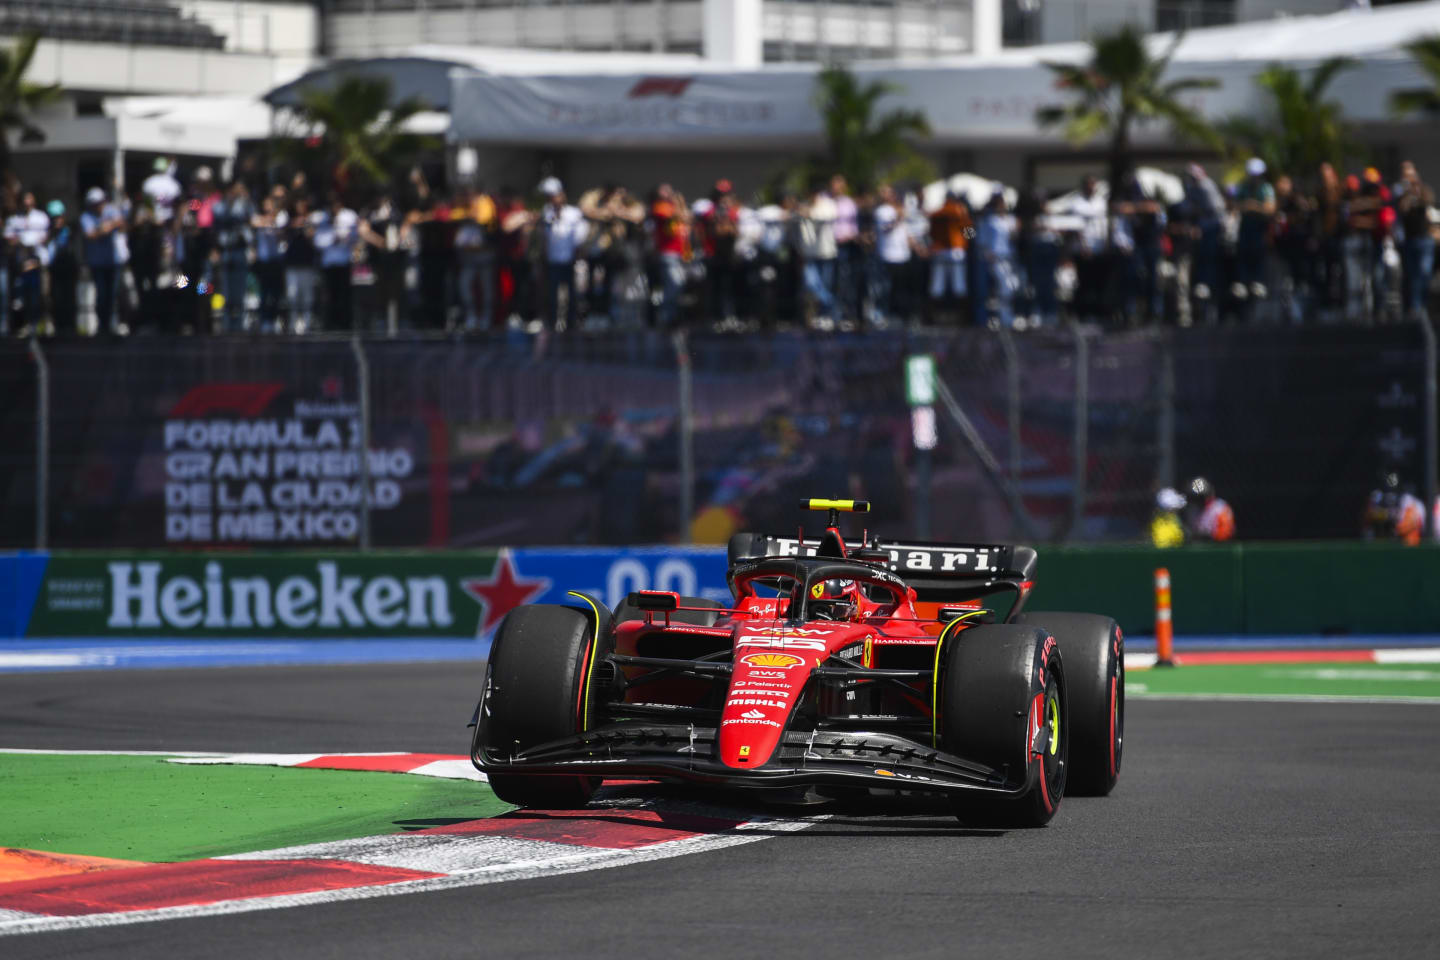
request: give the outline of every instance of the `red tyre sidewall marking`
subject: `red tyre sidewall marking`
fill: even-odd
[[[1026,747],[1027,751],[1031,750],[1031,733],[1038,730],[1037,724],[1044,722],[1043,703],[1046,694],[1042,692],[1036,695],[1032,703],[1032,723],[1027,725],[1027,740]],[[1034,753],[1037,763],[1037,768],[1042,798],[1047,812],[1053,812],[1054,806],[1049,794],[1044,762],[1044,753]]]

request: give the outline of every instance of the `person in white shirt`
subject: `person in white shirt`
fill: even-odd
[[[879,312],[887,320],[901,319],[909,315],[910,303],[905,277],[912,255],[912,239],[906,223],[905,215],[894,190],[889,184],[882,184],[878,191],[879,201],[874,211],[876,238],[876,252],[881,268],[881,294],[879,298]]]
[[[547,294],[547,318],[551,329],[557,329],[560,291],[564,289],[566,300],[566,329],[574,329],[577,321],[577,299],[574,282],[576,258],[580,247],[588,235],[589,223],[578,206],[569,204],[561,183],[557,178],[551,177],[541,183],[541,192],[548,198],[541,217],[546,262]]]
[[[835,282],[838,247],[835,234],[835,225],[839,212],[836,202],[824,189],[817,189],[803,210],[800,225],[801,249],[804,259],[804,283],[817,305],[817,317],[821,326],[827,326],[832,322],[835,309]]]
[[[345,206],[339,194],[332,191],[327,209],[314,214],[314,245],[317,250],[326,296],[328,330],[350,331],[353,327],[353,300],[351,288],[351,270],[359,239],[359,218],[355,211]]]
[[[183,192],[181,184],[175,177],[173,164],[166,158],[160,157],[154,161],[154,172],[142,183],[142,193],[152,204],[156,224],[167,224],[174,216],[174,205]]]
[[[19,271],[15,281],[22,307],[22,322],[32,328],[40,319],[43,312],[43,272],[49,261],[48,243],[50,223],[50,217],[37,206],[34,193],[27,191],[22,196],[20,210],[7,219],[4,229],[5,244],[13,251],[15,268]]]
[[[1080,219],[1081,225],[1075,260],[1077,277],[1076,281],[1075,308],[1082,317],[1098,316],[1102,310],[1107,278],[1105,252],[1108,235],[1107,200],[1098,193],[1096,177],[1088,175],[1083,179],[1080,191],[1071,198],[1064,212]]]

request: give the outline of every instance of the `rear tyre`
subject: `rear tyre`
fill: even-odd
[[[1016,622],[1039,627],[1056,637],[1065,655],[1069,693],[1072,738],[1067,792],[1076,796],[1103,796],[1111,793],[1117,782],[1123,757],[1124,723],[1124,654],[1122,633],[1113,619],[1093,614],[1037,612],[1021,615]]]
[[[610,638],[609,622],[601,622],[598,643],[593,613],[562,606],[525,605],[510,612],[497,631],[491,649],[472,753],[478,755],[481,742],[491,756],[501,759],[547,742],[565,738],[585,728],[587,681],[594,660],[608,652],[599,648]],[[565,809],[585,806],[601,780],[587,776],[542,776],[485,771],[493,792],[505,802],[538,809]],[[601,620],[609,621],[602,608]]]
[[[1031,626],[996,624],[967,629],[954,638],[943,655],[937,725],[943,750],[1003,770],[1009,782],[1028,786],[1019,797],[1000,797],[978,793],[956,800],[956,816],[964,823],[977,826],[1038,827],[1051,821],[1066,791],[1070,736],[1068,720],[1066,675],[1057,641],[1044,631]]]
[[[669,614],[670,622],[703,626],[711,626],[718,620],[725,607],[718,601],[706,598],[690,597],[681,596],[678,605],[686,607],[703,607],[713,609],[713,613],[702,610],[676,610]],[[628,621],[645,619],[647,612],[631,605],[627,599],[619,604],[614,613],[613,622],[617,624]],[[654,613],[655,620],[664,622],[664,613]]]

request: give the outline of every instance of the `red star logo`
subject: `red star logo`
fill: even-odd
[[[483,612],[479,633],[486,634],[509,612],[516,607],[529,602],[550,589],[551,581],[547,578],[523,579],[517,577],[509,549],[501,550],[494,569],[488,578],[472,578],[459,581],[461,588],[483,606]]]

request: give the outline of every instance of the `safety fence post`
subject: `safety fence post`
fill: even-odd
[[[35,477],[36,491],[35,550],[42,551],[48,548],[48,511],[50,407],[49,371],[48,363],[37,337],[31,336],[29,343],[29,352],[35,363],[37,371],[36,422],[36,458]]]
[[[1427,538],[1433,540],[1436,536],[1436,515],[1437,482],[1437,439],[1437,361],[1437,336],[1427,311],[1422,307],[1418,317],[1424,343],[1424,359],[1423,470],[1425,527]]]
[[[685,544],[691,542],[691,524],[694,514],[694,469],[693,374],[686,333],[681,329],[673,334],[672,341],[676,356],[678,385],[679,455],[680,489],[679,493],[678,542]]]
[[[1174,331],[1164,330],[1160,332],[1161,354],[1157,425],[1158,464],[1157,469],[1156,488],[1175,487],[1175,404],[1176,396]]]
[[[371,526],[370,522],[371,498],[370,465],[371,435],[370,383],[368,362],[360,336],[357,332],[351,339],[351,348],[356,362],[358,402],[360,418],[358,435],[359,457],[359,472],[361,488],[361,505],[359,547],[363,552],[371,548]]]
[[[1009,477],[1011,485],[1018,488],[1020,480],[1022,452],[1021,428],[1022,406],[1019,359],[1012,332],[1007,328],[1001,327],[999,335],[1006,362],[1007,394],[1007,410]]]
[[[1163,567],[1155,569],[1155,630],[1157,666],[1174,666],[1173,651],[1173,628],[1171,602],[1171,584],[1169,570]]]
[[[1087,493],[1086,489],[1088,456],[1089,349],[1087,333],[1077,324],[1074,330],[1076,339],[1074,359],[1075,373],[1074,402],[1074,429],[1072,450],[1073,460],[1073,490],[1070,538],[1083,533],[1083,522]]]

